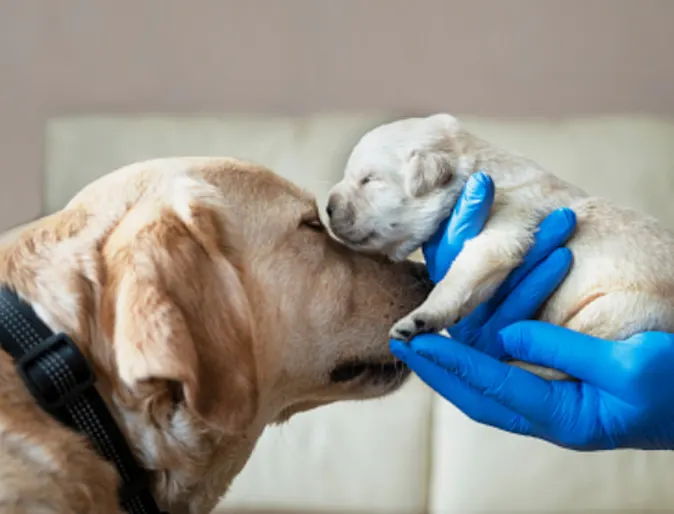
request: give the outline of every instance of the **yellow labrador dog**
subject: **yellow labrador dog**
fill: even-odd
[[[653,218],[632,210],[617,206],[605,199],[591,196],[551,174],[526,157],[496,146],[467,131],[456,117],[446,114],[403,119],[377,127],[363,136],[349,156],[344,177],[331,191],[327,207],[332,232],[355,250],[384,253],[396,261],[404,259],[434,233],[441,221],[449,215],[469,176],[481,169],[493,178],[496,189],[494,207],[483,231],[467,243],[445,276],[422,304],[394,324],[390,335],[404,341],[421,332],[438,331],[451,325],[490,297],[505,278],[521,261],[531,244],[538,223],[555,208],[570,207],[577,213],[578,229],[568,245],[574,256],[574,264],[569,275],[541,312],[541,319],[599,337],[622,340],[637,332],[651,330],[674,331],[674,235]],[[543,368],[519,364],[547,378],[569,378],[564,374]]]
[[[293,414],[340,400],[377,397],[395,391],[409,374],[388,352],[387,331],[393,321],[423,301],[431,288],[421,265],[361,255],[334,241],[323,228],[313,196],[260,166],[229,159],[205,158],[173,158],[137,163],[113,172],[84,188],[62,211],[39,221],[9,240],[0,251],[0,275],[5,292],[0,298],[0,334],[19,341],[37,331],[66,334],[75,345],[50,348],[65,359],[77,354],[88,362],[96,378],[94,395],[112,418],[92,427],[89,407],[74,395],[61,406],[84,431],[77,430],[45,410],[8,351],[0,351],[0,511],[4,514],[89,514],[145,513],[154,501],[159,512],[196,514],[210,512],[247,461],[265,425],[287,421]],[[26,362],[46,371],[44,377],[67,381],[56,361],[37,362],[34,354]],[[117,457],[144,470],[147,483],[123,476],[115,465]],[[120,506],[119,491],[127,493],[128,507]],[[114,442],[113,421],[122,437]],[[119,456],[127,445],[131,456]],[[99,443],[110,455],[96,451]]]

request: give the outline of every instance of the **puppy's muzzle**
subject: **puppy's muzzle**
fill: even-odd
[[[347,201],[341,196],[333,193],[329,198],[326,208],[326,212],[328,216],[331,230],[339,237],[348,240],[355,223],[355,209],[352,202]]]

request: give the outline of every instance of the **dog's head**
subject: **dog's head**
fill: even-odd
[[[382,253],[395,260],[403,260],[433,234],[442,220],[449,215],[473,165],[462,154],[462,131],[457,119],[447,114],[437,114],[429,117],[403,119],[379,126],[364,135],[355,146],[347,162],[343,179],[331,189],[326,209],[330,227],[334,234],[351,247],[363,251]]]
[[[24,296],[35,303],[49,324],[72,334],[95,364],[123,424],[148,467],[158,470],[159,487],[170,505],[200,497],[209,505],[243,466],[265,424],[285,421],[295,413],[336,401],[380,396],[398,388],[410,373],[389,353],[387,333],[393,321],[422,302],[431,286],[421,265],[409,262],[398,264],[353,252],[331,238],[322,225],[314,197],[264,168],[229,160],[155,160],[118,171],[86,187],[52,223],[75,219],[76,225],[55,236],[54,230],[41,228],[12,249],[18,259],[28,247],[42,246],[39,259],[14,268],[25,279]],[[39,234],[46,234],[50,245],[35,242]],[[54,271],[57,263],[69,263]]]

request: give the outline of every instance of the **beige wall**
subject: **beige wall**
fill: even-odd
[[[563,116],[579,114],[641,112],[674,116],[674,0],[113,0],[0,0],[0,230],[39,215],[44,121],[50,117],[69,113],[118,112],[226,113],[233,111],[296,113],[319,110],[394,109],[404,112],[441,110],[495,116]]]

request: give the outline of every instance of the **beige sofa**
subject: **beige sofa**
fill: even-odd
[[[297,416],[285,426],[267,429],[249,463],[221,505],[222,512],[237,511],[293,512],[470,513],[507,513],[674,512],[674,489],[670,475],[674,473],[674,453],[622,451],[590,454],[574,453],[530,439],[502,433],[473,423],[414,379],[402,391],[384,400],[335,405]],[[325,114],[308,118],[224,117],[220,118],[128,117],[93,117],[53,119],[47,128],[44,212],[59,209],[80,186],[118,166],[136,160],[167,155],[230,155],[256,160],[314,191],[322,202],[331,184],[337,180],[349,148],[366,129],[395,116],[391,114]],[[466,121],[487,138],[527,153],[563,177],[591,191],[654,214],[674,229],[674,121],[629,117],[562,120],[491,120],[466,117]]]

